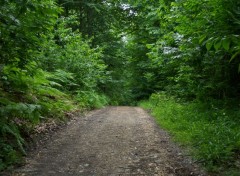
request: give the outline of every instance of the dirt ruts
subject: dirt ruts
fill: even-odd
[[[184,176],[197,175],[207,175],[187,157],[170,139],[169,135],[163,130],[158,127],[151,116],[145,111],[138,107],[107,107],[103,109],[92,111],[83,117],[76,118],[53,135],[46,143],[30,154],[26,159],[26,165],[17,169],[9,175],[18,176],[66,176],[70,175],[79,176],[127,176],[134,175],[138,176],[142,175],[151,176],[174,176],[180,175]]]

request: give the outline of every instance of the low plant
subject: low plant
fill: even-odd
[[[139,104],[146,109],[150,109],[158,124],[170,132],[176,141],[185,146],[189,147],[196,161],[200,163],[210,171],[215,172],[226,171],[226,173],[235,168],[239,170],[238,159],[240,151],[240,132],[239,128],[240,122],[239,118],[240,112],[237,108],[232,107],[230,108],[222,102],[212,100],[211,102],[205,103],[196,101],[194,102],[182,102],[173,97],[169,97],[163,93],[153,94],[149,101],[144,101]]]
[[[101,108],[108,104],[108,99],[105,95],[98,93],[97,92],[92,90],[93,91],[78,91],[76,96],[75,98],[78,102],[81,105],[79,106],[90,108]]]
[[[24,138],[33,132],[34,127],[41,122],[50,118],[64,118],[64,112],[73,111],[78,107],[72,98],[71,95],[57,89],[66,86],[49,79],[55,77],[53,73],[49,73],[37,68],[36,63],[31,62],[21,69],[17,67],[17,63],[5,66],[0,78],[1,82],[0,91],[0,171],[13,164],[20,163],[22,156],[26,154],[25,151],[26,144]],[[31,75],[31,71],[35,73]]]

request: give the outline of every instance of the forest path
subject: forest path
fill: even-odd
[[[189,158],[185,157],[180,149],[171,142],[168,134],[157,126],[152,117],[149,116],[147,112],[140,108],[136,107],[108,107],[103,109],[92,111],[85,116],[72,121],[66,126],[54,134],[49,141],[34,152],[27,158],[27,162],[25,166],[16,170],[12,175],[24,176],[22,175],[53,176],[51,175],[64,176],[71,175],[78,176],[100,176],[131,175],[162,176],[181,175],[185,176],[190,175],[204,175],[197,166],[193,165]]]

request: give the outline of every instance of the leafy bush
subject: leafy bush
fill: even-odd
[[[1,59],[0,64],[10,64],[17,59],[19,60],[18,66],[21,67],[30,61],[35,60],[34,54],[39,50],[39,46],[41,46],[45,39],[46,41],[46,36],[51,32],[55,24],[58,17],[58,13],[62,11],[61,10],[54,1],[50,0],[40,1],[32,0],[30,1],[26,0],[10,1],[6,0],[2,0],[0,8],[0,17],[1,21],[0,26],[0,32],[1,36],[0,41],[0,49],[1,47],[0,55]]]
[[[84,107],[95,108],[100,108],[108,104],[108,99],[105,95],[97,93],[98,92],[92,91],[78,91],[75,99],[79,102],[80,106]]]
[[[66,86],[68,86],[68,89],[72,91],[80,89],[92,89],[96,90],[99,84],[105,82],[107,78],[105,72],[106,66],[103,61],[101,57],[102,57],[101,48],[90,48],[90,41],[83,39],[82,35],[78,30],[74,31],[71,27],[67,27],[73,23],[79,23],[76,19],[76,15],[72,15],[68,17],[63,17],[59,18],[57,24],[56,29],[52,35],[50,35],[48,40],[44,44],[42,51],[40,52],[39,59],[41,62],[42,68],[50,72],[55,72],[55,79],[58,82],[64,82],[65,76],[70,82],[69,83],[65,82]],[[66,73],[71,73],[71,75],[66,75]],[[68,79],[71,77],[73,79]]]
[[[12,1],[2,0],[0,8],[0,36],[0,55],[1,59],[0,64],[0,170],[1,170],[11,164],[18,162],[23,154],[25,154],[24,147],[24,140],[22,136],[22,131],[26,131],[39,122],[40,116],[41,106],[34,102],[34,93],[38,88],[39,86],[46,85],[48,81],[41,74],[37,76],[37,73],[42,72],[37,67],[35,60],[37,54],[45,35],[53,29],[57,15],[60,10],[53,1],[43,1],[39,2],[22,0],[18,1]]]
[[[64,112],[74,110],[76,106],[70,96],[53,87],[54,86],[58,85],[58,87],[67,86],[61,82],[63,85],[57,83],[49,78],[57,77],[52,73],[48,73],[38,68],[36,62],[30,62],[21,69],[17,66],[17,60],[15,64],[7,65],[3,67],[1,75],[0,102],[0,168],[1,170],[10,165],[21,161],[21,156],[25,154],[25,144],[23,136],[28,136],[35,126],[47,117],[62,118],[64,117]],[[70,82],[71,78],[66,78],[66,82]],[[70,75],[70,73],[65,73],[66,75]]]
[[[72,24],[78,24],[76,15],[72,15],[58,18],[61,11],[60,7],[53,0],[47,0],[39,2],[35,0],[31,1],[24,0],[16,1],[12,1],[2,0],[0,8],[0,55],[1,59],[0,64],[0,163],[0,169],[18,161],[24,153],[24,136],[27,136],[33,129],[35,125],[49,118],[59,118],[63,119],[65,111],[72,111],[79,108],[77,101],[83,107],[98,108],[106,105],[108,100],[104,95],[97,93],[99,84],[103,84],[107,78],[105,72],[106,66],[102,60],[101,48],[90,48],[90,41],[83,39],[80,31],[71,29]]]
[[[0,159],[2,163],[0,164],[2,167],[1,169],[7,165],[17,162],[22,154],[26,154],[23,146],[24,145],[24,141],[21,134],[21,129],[23,129],[27,131],[26,127],[30,128],[39,121],[39,114],[40,106],[38,105],[33,104],[19,103],[11,102],[8,100],[6,105],[4,98],[1,98],[1,103],[0,108],[1,106],[0,115],[0,134],[1,138],[0,145],[0,154],[1,158]]]

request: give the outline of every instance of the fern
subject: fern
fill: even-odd
[[[78,91],[77,93],[76,98],[79,102],[80,105],[84,107],[95,108],[100,108],[106,105],[107,105],[109,100],[108,99],[105,95],[100,94],[92,90],[93,91]]]
[[[1,108],[0,113],[2,116],[11,117],[23,118],[24,119],[29,120],[33,123],[34,123],[38,122],[39,118],[39,116],[38,112],[41,108],[41,106],[33,104],[19,103],[15,103],[11,102],[11,104],[7,105],[6,106]]]
[[[75,82],[75,78],[73,73],[67,72],[63,70],[59,69],[56,70],[56,71],[50,74],[49,74],[47,78],[50,80],[50,84],[54,87],[56,87],[60,89],[61,90],[69,90],[78,88],[80,86]]]
[[[11,135],[15,137],[16,143],[18,147],[23,154],[26,154],[24,149],[23,146],[24,140],[21,136],[19,131],[16,125],[12,123],[8,124],[3,124],[3,126],[1,126],[1,132],[4,137],[9,136],[7,135]]]

